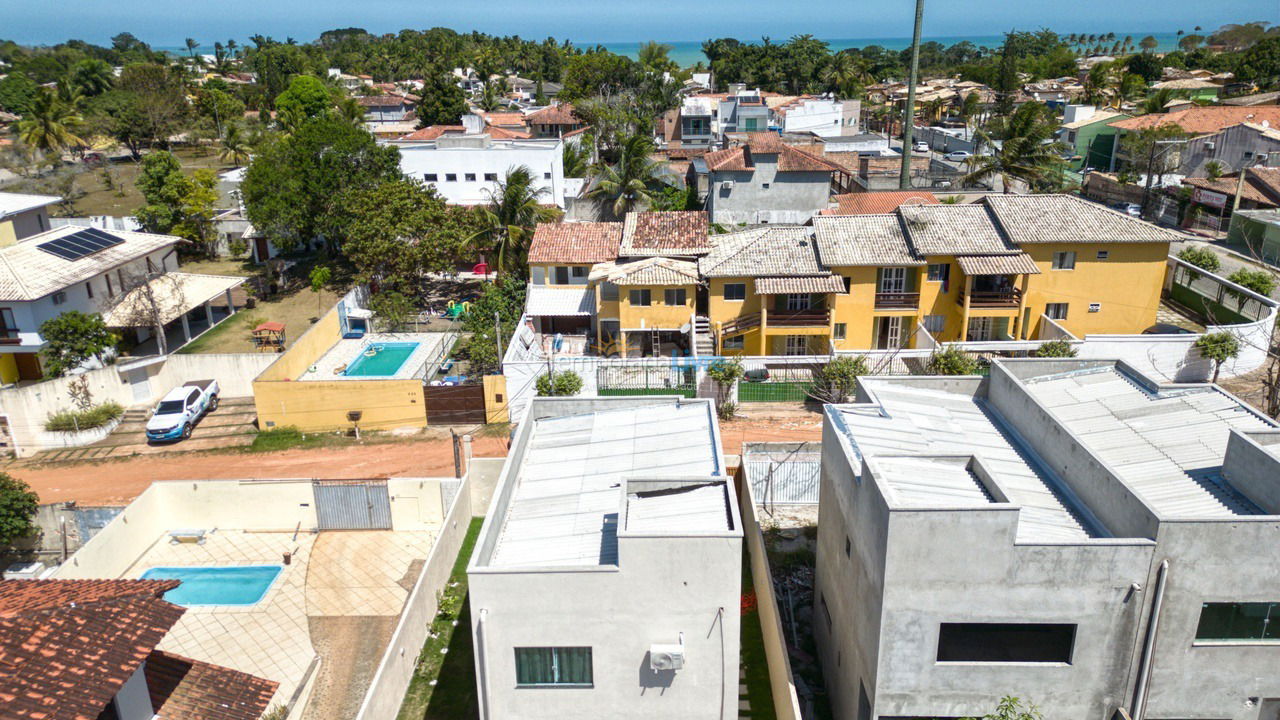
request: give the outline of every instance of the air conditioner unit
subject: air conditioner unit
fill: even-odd
[[[727,180],[722,183],[722,187],[726,189],[733,189],[735,185],[735,181],[731,180]]]
[[[676,671],[682,669],[684,665],[684,645],[658,644],[653,644],[649,650],[650,669],[654,671]]]
[[[1090,303],[1088,309],[1089,312],[1092,313],[1099,312],[1101,308],[1101,303]]]

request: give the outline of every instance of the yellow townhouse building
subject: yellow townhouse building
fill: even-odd
[[[605,354],[636,356],[683,354],[806,355],[840,351],[920,347],[926,334],[938,341],[1034,340],[1052,336],[1051,323],[1075,335],[1140,333],[1155,324],[1170,244],[1178,234],[1070,195],[998,195],[970,205],[906,205],[889,214],[815,217],[812,226],[767,226],[719,235],[697,235],[699,213],[632,212],[623,223],[571,223],[538,227],[531,252],[530,320],[538,332],[585,336],[581,346]]]

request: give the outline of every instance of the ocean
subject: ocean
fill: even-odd
[[[890,50],[902,50],[910,47],[911,37],[893,38],[852,38],[824,39],[833,51],[879,45]],[[696,41],[660,41],[672,47],[669,57],[683,68],[707,60],[701,49],[702,40]],[[983,35],[979,36],[941,36],[925,37],[924,41],[935,41],[948,46],[964,41],[968,41],[979,47],[997,48],[1003,41],[1003,35]],[[1117,33],[1119,38],[1129,35],[1133,37],[1135,43],[1147,35],[1152,35],[1158,42],[1157,52],[1167,52],[1177,49],[1178,36],[1172,32],[1155,33],[1133,32],[1129,33]],[[609,51],[635,59],[644,41],[599,43]],[[188,50],[183,46],[155,46],[155,49],[185,55]],[[212,54],[213,46],[201,46],[196,49],[197,53]],[[575,45],[582,47],[594,47],[597,43],[574,40]],[[784,43],[786,38],[773,38],[774,43]]]

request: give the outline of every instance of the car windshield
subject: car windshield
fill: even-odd
[[[160,403],[156,411],[156,415],[179,414],[183,412],[183,401],[177,400],[172,401],[164,401]]]

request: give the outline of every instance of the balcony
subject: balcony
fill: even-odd
[[[877,292],[875,295],[875,309],[898,310],[913,310],[919,307],[920,293],[896,292]]]
[[[770,311],[767,315],[766,322],[769,327],[813,327],[826,326],[830,324],[830,311],[823,309],[798,310],[797,311],[785,310]]]
[[[969,293],[969,307],[974,308],[1016,308],[1020,306],[1022,297],[1021,291],[1015,288],[1000,290],[975,290]],[[957,302],[963,306],[965,299],[965,295],[962,291],[957,297]]]
[[[0,345],[19,345],[23,343],[18,328],[0,327]]]

